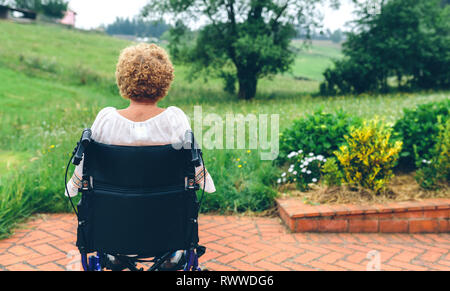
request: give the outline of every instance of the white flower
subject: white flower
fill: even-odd
[[[300,171],[303,173],[306,173],[306,168],[304,168]]]
[[[299,154],[295,152],[291,152],[287,157],[290,159],[298,155]]]
[[[306,173],[309,175],[312,173],[309,169]]]
[[[293,174],[296,175],[299,173],[296,171],[294,171]]]
[[[426,164],[427,162],[428,161],[424,159],[423,161],[422,159],[422,163]]]
[[[316,183],[318,181],[317,178],[313,178],[312,181],[314,183]]]
[[[298,153],[301,154],[303,153],[303,150],[299,150]]]
[[[277,182],[279,184],[281,184],[282,180],[281,182],[281,179],[278,179]]]
[[[293,168],[289,168],[288,172],[291,173],[293,172]]]
[[[309,153],[309,157],[310,155],[311,157],[315,155],[313,153]]]
[[[282,182],[283,181],[284,184],[287,180],[286,178],[283,178]]]
[[[286,177],[286,172],[285,172],[280,176],[282,177]]]

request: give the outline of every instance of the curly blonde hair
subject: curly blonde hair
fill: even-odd
[[[140,45],[130,46],[122,51],[116,68],[116,81],[122,97],[128,99],[139,101],[147,101],[156,102],[165,97],[174,78],[174,71],[173,66],[166,51],[160,47],[154,44],[138,44]]]

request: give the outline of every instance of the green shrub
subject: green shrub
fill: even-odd
[[[391,131],[378,121],[367,122],[360,128],[355,129],[346,137],[347,145],[342,146],[335,154],[344,170],[346,183],[355,184],[374,191],[377,193],[385,189],[386,185],[393,176],[393,169],[397,161],[400,150],[401,152],[402,144],[399,140],[394,144],[390,143]]]
[[[324,183],[328,186],[341,186],[344,179],[344,175],[341,170],[339,166],[338,161],[333,157],[334,158],[329,158],[323,165],[321,170],[323,178]]]
[[[437,137],[439,133],[438,123],[438,119],[441,118],[444,124],[449,117],[450,100],[437,103],[431,103],[418,106],[417,109],[404,109],[404,116],[395,123],[394,130],[395,134],[398,139],[403,141],[403,148],[400,154],[399,167],[403,169],[413,170],[419,161],[432,159],[432,151],[435,146]]]
[[[344,135],[348,134],[352,126],[360,126],[362,122],[360,118],[350,116],[342,111],[337,111],[333,114],[318,111],[312,115],[309,115],[305,118],[294,121],[293,125],[285,130],[281,135],[280,142],[280,154],[278,160],[279,164],[286,163],[289,153],[297,151],[300,149],[307,153],[312,153],[329,157],[345,142]]]
[[[417,163],[418,170],[415,177],[420,186],[426,189],[437,189],[440,183],[444,183],[450,181],[450,119],[447,119],[445,124],[440,123],[439,126],[440,130],[437,138],[435,147],[432,151],[432,160],[423,160]]]
[[[320,180],[320,170],[323,164],[326,160],[324,156],[320,155],[314,155],[314,153],[305,154],[302,150],[295,152],[291,152],[287,157],[290,165],[288,171],[282,173],[280,178],[277,181],[278,184],[285,183],[295,183],[301,191],[305,191],[309,190],[309,184],[316,183]]]

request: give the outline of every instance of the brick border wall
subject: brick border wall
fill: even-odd
[[[316,206],[306,205],[300,200],[293,198],[286,199],[277,199],[278,210],[281,218],[292,232],[325,232],[338,233],[342,232],[353,233],[446,233],[450,232],[450,199],[429,199],[421,201],[392,203],[386,204],[362,205],[354,205],[350,204],[340,205],[324,205]]]

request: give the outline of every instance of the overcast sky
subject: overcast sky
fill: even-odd
[[[113,22],[118,17],[132,17],[139,14],[142,7],[146,4],[148,0],[70,0],[70,8],[77,12],[76,27],[85,29],[96,28],[103,24],[107,25]],[[343,27],[346,22],[352,19],[352,6],[348,0],[343,0],[343,2],[340,9],[336,11],[329,8],[324,8],[324,27],[333,30]]]

